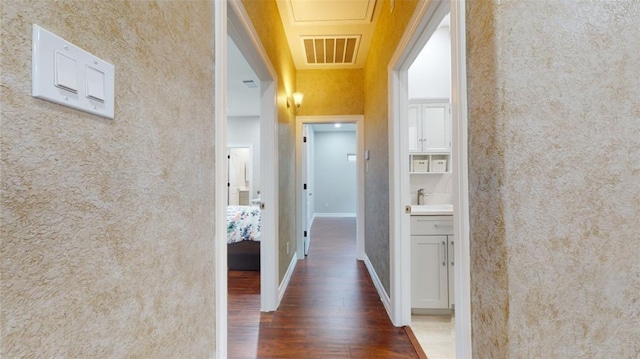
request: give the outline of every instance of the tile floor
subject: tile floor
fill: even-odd
[[[411,328],[422,347],[428,359],[455,359],[455,315],[412,315],[412,321]]]

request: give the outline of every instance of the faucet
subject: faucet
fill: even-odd
[[[417,204],[420,205],[424,204],[424,195],[425,197],[424,189],[422,188],[420,189],[418,189],[417,196]]]

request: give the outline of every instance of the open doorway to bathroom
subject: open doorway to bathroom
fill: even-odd
[[[446,14],[408,69],[408,94],[409,106],[408,128],[409,174],[412,214],[410,223],[411,239],[411,327],[428,358],[455,358],[455,322],[454,259],[453,253],[455,242],[453,229],[452,166],[451,146],[452,124],[450,113],[451,91],[451,48],[450,15]]]
[[[391,152],[390,163],[393,179],[390,184],[391,256],[392,319],[396,325],[412,325],[412,314],[443,315],[447,326],[441,334],[451,337],[449,348],[455,348],[455,352],[444,353],[443,357],[471,357],[469,227],[467,148],[466,56],[465,41],[465,0],[436,0],[418,4],[413,17],[392,58],[389,67]],[[424,95],[409,95],[410,80],[420,80],[431,84],[429,91],[438,89],[436,77],[412,78],[421,75],[409,74],[409,70],[437,32],[443,32],[449,14],[449,40],[442,51],[448,55],[449,92]],[[434,345],[423,344],[429,357],[435,357]],[[446,193],[448,176],[451,177],[451,201]],[[434,53],[437,58],[433,62],[434,67],[440,58]],[[455,333],[447,330],[455,325]],[[426,133],[423,128],[433,129]]]
[[[411,227],[411,328],[429,358],[455,358],[455,303],[453,267],[455,263],[453,256],[455,241],[453,233],[453,198],[451,150],[451,36],[449,14],[446,14],[409,68],[408,96],[409,100],[409,188],[412,208]]]

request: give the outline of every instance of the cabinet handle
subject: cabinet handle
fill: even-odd
[[[454,253],[454,248],[453,250],[454,246],[454,242],[453,240],[451,241],[452,253]],[[454,262],[452,259],[451,264],[451,266],[454,266]]]
[[[443,249],[443,260],[442,265],[446,267],[446,242],[443,241],[442,243]]]

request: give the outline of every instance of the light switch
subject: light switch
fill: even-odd
[[[32,96],[68,107],[110,119],[114,119],[115,101],[115,69],[113,65],[44,29],[34,24],[33,28],[32,55]]]
[[[104,102],[105,95],[104,86],[105,81],[105,77],[103,72],[90,66],[86,66],[86,95],[88,98],[102,102]]]
[[[57,51],[55,51],[55,86],[74,93],[78,92],[77,64],[76,60]]]

